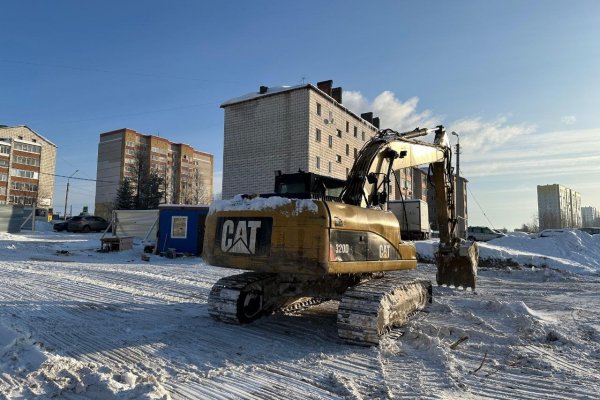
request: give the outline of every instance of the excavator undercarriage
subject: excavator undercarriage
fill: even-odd
[[[214,318],[224,322],[238,324],[249,323],[263,316],[279,311],[291,311],[298,307],[303,307],[316,304],[329,300],[339,300],[337,323],[339,337],[349,342],[357,344],[377,344],[380,337],[393,327],[405,324],[410,316],[417,311],[425,308],[432,300],[432,286],[430,281],[375,274],[328,276],[317,277],[247,272],[220,279],[213,287],[209,296],[209,314]]]

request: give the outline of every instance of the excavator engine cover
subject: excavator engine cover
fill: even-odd
[[[467,288],[469,287],[474,290],[476,285],[477,270],[479,255],[478,248],[475,242],[466,242],[462,241],[445,246],[441,245],[436,256],[437,271],[436,280],[438,285],[444,285]]]

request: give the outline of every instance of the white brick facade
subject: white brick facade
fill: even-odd
[[[304,85],[287,89],[246,96],[237,100],[232,100],[221,105],[225,109],[224,140],[223,177],[222,197],[226,199],[241,193],[249,194],[273,192],[275,172],[279,170],[283,173],[296,173],[299,169],[345,180],[356,155],[367,140],[377,132],[376,128],[312,85]],[[318,139],[317,130],[321,133]]]

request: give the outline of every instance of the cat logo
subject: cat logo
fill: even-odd
[[[261,221],[257,220],[245,220],[239,219],[235,220],[227,219],[223,221],[221,236],[221,250],[226,253],[230,253],[247,254],[252,255],[256,253],[257,239],[257,233],[261,226]]]

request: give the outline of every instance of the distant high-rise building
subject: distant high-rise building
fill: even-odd
[[[37,207],[51,208],[53,204],[54,178],[56,163],[56,145],[27,126],[19,126],[11,127],[0,125],[0,204],[21,204],[30,206],[36,203]]]
[[[581,207],[582,223],[582,227],[600,227],[600,211],[594,207],[587,206],[585,207]]]
[[[581,201],[581,197],[579,193],[571,189],[558,184],[551,184],[549,185],[538,185],[537,188],[539,225],[540,229],[560,228],[577,228],[582,226]]]
[[[124,178],[132,178],[138,158],[143,160],[142,164],[149,170],[154,170],[164,181],[163,189],[165,194],[163,203],[184,204],[208,204],[212,202],[213,170],[213,155],[199,151],[186,144],[174,143],[162,137],[142,134],[130,129],[125,128],[100,134],[100,141],[98,147],[98,156],[96,189],[95,214],[100,216],[109,217],[112,210],[118,187]]]

